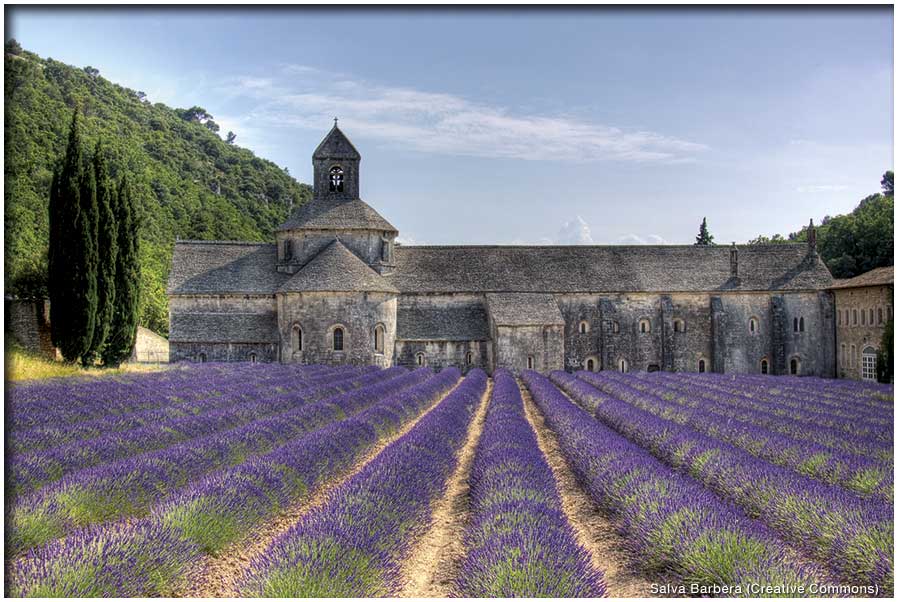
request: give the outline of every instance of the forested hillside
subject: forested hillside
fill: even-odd
[[[218,137],[213,119],[199,108],[177,109],[149,102],[143,93],[109,82],[91,67],[77,68],[23,50],[12,40],[5,47],[5,277],[7,293],[23,297],[46,296],[48,224],[47,206],[52,173],[63,152],[75,106],[82,111],[81,127],[85,148],[92,150],[99,139],[110,154],[110,170],[115,180],[126,171],[134,187],[135,202],[141,226],[142,304],[141,324],[158,332],[167,333],[168,321],[165,287],[175,238],[208,239],[270,240],[274,228],[288,216],[294,206],[311,198],[311,188],[296,181],[282,168]]]

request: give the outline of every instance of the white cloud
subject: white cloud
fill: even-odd
[[[650,234],[642,236],[632,233],[625,235],[618,238],[617,243],[623,245],[664,245],[669,243],[662,237],[655,234]]]
[[[562,116],[517,112],[504,107],[475,102],[453,94],[371,84],[337,73],[332,74],[309,67],[292,65],[283,67],[278,77],[241,77],[230,80],[222,88],[228,93],[248,97],[257,103],[252,112],[254,122],[321,130],[337,115],[354,135],[394,143],[423,152],[484,157],[532,160],[557,160],[583,162],[606,160],[645,162],[681,162],[694,160],[697,154],[707,149],[706,145],[651,131],[621,128]]]
[[[555,244],[566,245],[591,245],[596,243],[592,237],[590,228],[587,223],[581,216],[577,215],[574,219],[565,222],[559,230],[555,240]]]

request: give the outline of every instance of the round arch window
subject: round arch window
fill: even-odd
[[[333,330],[332,337],[332,345],[333,351],[344,351],[344,329],[341,327],[337,327]]]
[[[338,165],[331,168],[329,174],[329,192],[344,192],[344,173],[342,168]]]

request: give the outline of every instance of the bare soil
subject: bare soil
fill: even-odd
[[[417,417],[405,425],[396,433],[379,441],[365,456],[349,469],[336,475],[310,496],[299,501],[255,530],[241,541],[224,550],[216,557],[206,556],[188,571],[184,586],[176,595],[180,597],[205,598],[240,597],[237,590],[238,580],[256,557],[262,554],[273,541],[292,527],[307,513],[327,503],[334,491],[360,471],[389,445],[407,433],[457,387],[458,383]]]
[[[560,450],[556,435],[546,425],[543,417],[526,387],[519,381],[526,416],[536,434],[539,446],[554,474],[564,513],[572,526],[578,543],[589,552],[593,566],[604,574],[608,597],[629,598],[652,597],[651,589],[652,582],[636,570],[638,564],[627,548],[623,537],[618,534],[614,521],[597,507],[588,495],[579,485],[574,474]]]
[[[453,583],[458,575],[459,567],[465,555],[463,535],[470,518],[469,478],[477,446],[483,430],[493,384],[491,378],[469,428],[466,440],[458,455],[458,465],[448,484],[444,495],[433,506],[430,528],[413,548],[401,570],[401,586],[397,596],[414,598],[435,597],[445,598],[451,596]]]

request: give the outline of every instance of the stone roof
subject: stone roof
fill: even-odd
[[[805,244],[783,244],[779,245],[751,245],[738,248],[738,278],[731,277],[730,252],[732,247],[724,246],[397,246],[394,253],[396,268],[387,278],[403,293],[432,292],[671,292],[817,290],[831,287],[833,277],[817,255],[810,255]]]
[[[348,249],[338,240],[334,240],[279,288],[277,292],[379,292],[398,293],[399,291]]]
[[[554,298],[551,294],[535,293],[492,293],[486,295],[490,317],[497,326],[536,326],[566,324]]]
[[[174,247],[172,265],[168,282],[168,294],[220,294],[224,293],[273,294],[290,276],[276,271],[277,257],[275,244],[222,241],[177,241]]]
[[[489,335],[486,310],[482,304],[460,305],[450,305],[439,307],[423,307],[416,304],[407,305],[400,302],[397,311],[397,340],[446,340],[450,341],[489,340]]]
[[[360,199],[322,196],[303,204],[296,209],[290,218],[278,227],[278,231],[302,229],[329,230],[376,230],[397,233],[397,229],[366,203]]]
[[[361,160],[361,155],[357,150],[345,134],[335,124],[316,149],[313,154],[313,159],[326,158],[336,158]]]
[[[835,280],[833,284],[830,288],[834,289],[853,288],[869,286],[879,286],[892,285],[894,281],[894,266],[887,266],[874,269],[849,279],[843,279]]]
[[[218,342],[241,343],[270,343],[278,340],[277,315],[272,312],[262,314],[236,313],[192,313],[172,312],[170,326],[170,342],[181,342],[214,343]]]

